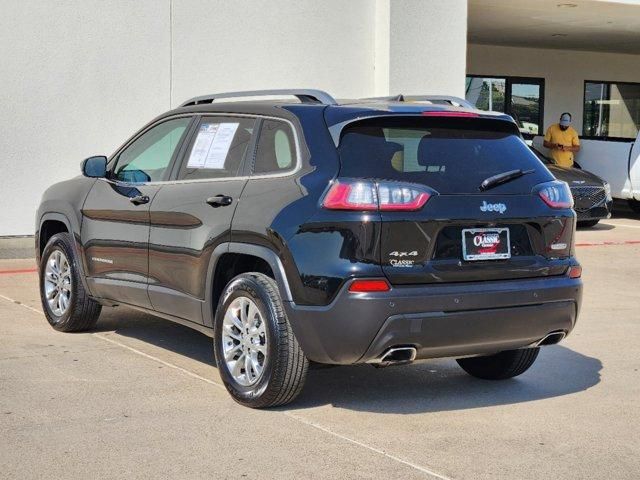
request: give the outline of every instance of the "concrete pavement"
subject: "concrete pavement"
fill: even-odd
[[[637,278],[640,260],[640,221],[630,216],[609,220],[592,230],[578,231],[578,257],[584,268],[585,295],[582,313],[576,331],[558,346],[545,347],[531,370],[515,380],[490,383],[469,377],[450,359],[377,370],[365,365],[311,371],[303,393],[294,404],[276,410],[256,411],[237,406],[223,390],[213,361],[210,339],[184,327],[127,309],[104,309],[96,331],[84,334],[61,334],[50,329],[40,310],[35,273],[1,273],[32,268],[33,260],[0,260],[0,478],[336,478],[574,479],[597,478],[636,479],[640,477],[640,291]]]

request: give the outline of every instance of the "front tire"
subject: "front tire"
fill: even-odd
[[[253,408],[264,408],[287,404],[294,400],[302,390],[309,363],[301,349],[286,317],[276,282],[266,275],[254,272],[239,275],[230,281],[223,292],[216,313],[214,328],[214,354],[221,378],[231,396],[240,404]]]
[[[636,213],[640,213],[640,201],[632,199],[628,199],[628,204],[631,210]]]
[[[88,330],[95,326],[101,311],[101,305],[90,298],[84,288],[78,264],[79,260],[76,256],[71,235],[65,232],[52,236],[45,247],[42,256],[39,270],[40,290],[41,301],[44,313],[50,325],[56,330],[64,332],[76,332]]]
[[[488,380],[502,380],[515,377],[523,373],[531,367],[535,361],[539,352],[539,348],[527,348],[500,352],[500,353],[488,356],[458,359],[457,362],[463,370],[475,377]]]

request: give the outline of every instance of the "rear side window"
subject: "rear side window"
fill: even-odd
[[[184,180],[195,179],[212,179],[238,176],[241,165],[252,137],[255,119],[240,117],[203,117],[190,144],[177,177]]]
[[[257,148],[254,166],[254,174],[263,174],[283,172],[292,169],[296,164],[294,136],[290,125],[284,121],[272,120],[265,120],[262,125],[260,136]]]
[[[515,126],[505,121],[459,118],[385,117],[358,122],[345,128],[342,135],[339,150],[342,165],[340,175],[344,177],[389,179],[426,185],[442,194],[467,193],[479,193],[479,185],[488,177],[514,169],[531,170],[535,171],[512,182],[494,187],[490,193],[529,193],[534,185],[553,179],[551,175],[523,141]]]

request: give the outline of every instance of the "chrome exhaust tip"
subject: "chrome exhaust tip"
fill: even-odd
[[[417,353],[416,347],[395,347],[389,349],[381,356],[370,361],[373,365],[380,368],[392,365],[398,365],[411,363],[415,360]]]
[[[566,336],[566,332],[562,331],[557,331],[550,333],[544,337],[535,345],[536,347],[556,344],[563,340]]]

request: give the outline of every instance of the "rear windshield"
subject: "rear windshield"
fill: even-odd
[[[343,131],[339,147],[342,177],[369,178],[399,180],[426,185],[443,194],[466,193],[479,193],[479,186],[483,180],[494,175],[516,169],[535,171],[513,181],[491,188],[490,193],[504,194],[529,193],[534,185],[554,179],[551,175],[523,141],[515,126],[506,121],[467,118],[383,117],[361,121],[347,126]]]

